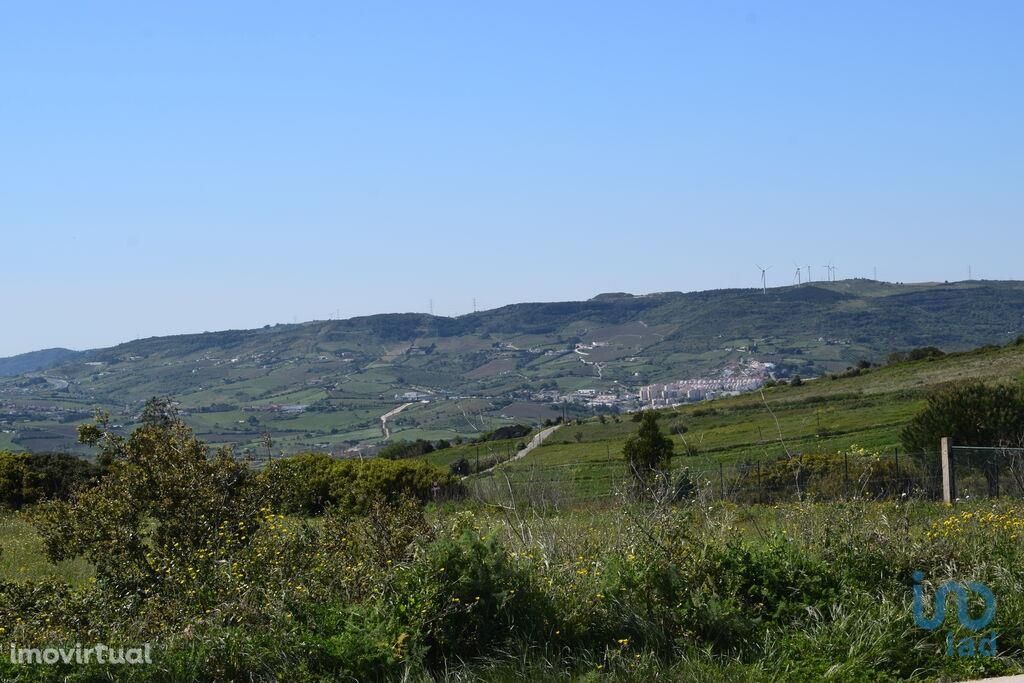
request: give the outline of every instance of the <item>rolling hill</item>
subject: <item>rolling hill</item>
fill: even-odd
[[[620,395],[652,382],[714,375],[749,359],[772,363],[777,376],[815,376],[840,371],[862,360],[880,362],[892,351],[930,345],[953,351],[1012,340],[1024,332],[1024,283],[1018,281],[903,284],[850,280],[769,289],[766,294],[754,289],[641,295],[603,294],[586,301],[517,304],[454,318],[408,313],[145,339],[81,353],[42,352],[0,361],[0,366],[21,371],[0,381],[0,448],[35,450],[74,450],[74,428],[99,408],[110,412],[114,421],[128,427],[146,399],[157,394],[177,397],[196,430],[208,441],[254,450],[263,431],[273,434],[276,450],[339,449],[382,440],[380,416],[407,402],[411,405],[388,421],[390,431],[400,438],[439,438],[487,431],[514,421],[537,422],[560,413],[551,405],[553,398],[585,388]]]
[[[32,372],[44,370],[68,361],[80,355],[80,352],[62,348],[45,349],[0,359],[0,377],[10,377]]]
[[[689,468],[696,476],[717,481],[720,475],[727,481],[743,464],[802,453],[833,454],[856,447],[891,458],[902,452],[900,437],[901,428],[925,405],[928,392],[945,382],[970,380],[999,383],[1024,382],[1024,342],[1018,340],[1001,347],[986,347],[934,358],[827,376],[795,386],[776,386],[757,392],[662,410],[662,423],[665,429],[685,425],[687,432],[670,436],[675,444],[674,469]],[[565,427],[523,459],[500,465],[495,473],[471,477],[470,482],[484,492],[493,487],[500,493],[508,489],[505,477],[525,495],[531,488],[558,492],[563,500],[587,500],[611,495],[624,478],[623,444],[638,426],[627,417],[593,418]],[[472,447],[459,450],[463,457],[472,457]],[[905,464],[909,454],[902,453]]]

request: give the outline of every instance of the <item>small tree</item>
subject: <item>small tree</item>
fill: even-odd
[[[963,445],[994,446],[1016,444],[1024,433],[1024,395],[1019,388],[1005,385],[989,386],[977,381],[948,385],[932,393],[928,398],[926,407],[912,419],[903,431],[901,437],[904,447],[913,452],[936,450],[942,437],[950,437]]]
[[[653,411],[644,411],[641,415],[640,425],[636,434],[628,439],[624,445],[623,452],[638,490],[650,490],[652,480],[667,481],[669,463],[674,451],[673,441],[662,432],[658,423],[659,415]]]
[[[212,453],[176,415],[157,410],[146,412],[142,425],[126,438],[110,431],[105,414],[93,424],[79,427],[80,442],[99,448],[99,459],[110,463],[103,478],[92,488],[79,490],[67,501],[52,501],[35,509],[32,520],[40,533],[49,559],[54,562],[81,556],[94,563],[98,580],[120,595],[154,595],[166,590],[183,590],[246,546],[263,519],[262,510],[269,499],[263,487],[255,485],[246,467],[234,459],[227,448]],[[186,566],[195,573],[182,574]]]

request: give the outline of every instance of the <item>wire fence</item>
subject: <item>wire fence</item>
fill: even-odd
[[[950,449],[955,486],[955,497],[960,499],[1005,497],[1024,498],[1024,448],[997,446],[993,447],[952,445]]]
[[[860,453],[820,454],[800,454],[784,458],[733,463],[698,468],[686,466],[685,458],[674,458],[670,468],[663,471],[631,472],[621,458],[559,464],[519,463],[464,480],[469,495],[483,502],[504,505],[515,504],[555,506],[603,501],[609,504],[637,498],[657,498],[675,500],[695,499],[750,504],[767,504],[802,501],[831,501],[861,499],[883,500],[904,499],[939,500],[942,496],[942,476],[938,453],[907,453],[894,451],[884,454],[866,456]],[[1024,454],[1022,450],[1018,482],[1024,483]],[[1000,490],[1004,495],[1021,489],[1004,485]]]

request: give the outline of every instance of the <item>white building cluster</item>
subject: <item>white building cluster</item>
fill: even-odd
[[[755,390],[761,387],[769,377],[774,364],[755,361],[747,361],[739,365],[726,368],[719,377],[679,380],[674,382],[653,384],[641,388],[639,394],[640,403],[644,407],[663,407],[715,398],[724,395],[732,395]]]

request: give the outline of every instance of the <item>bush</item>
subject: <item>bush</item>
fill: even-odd
[[[414,441],[408,441],[400,440],[383,447],[376,455],[381,458],[393,460],[417,457],[433,452],[435,448],[431,442],[421,439]]]
[[[659,414],[653,411],[646,411],[641,414],[641,422],[636,434],[628,438],[623,447],[623,452],[629,471],[633,478],[635,487],[639,490],[646,489],[651,478],[664,472],[667,468],[674,451],[674,443],[669,437],[663,434],[658,424]]]
[[[377,500],[396,502],[404,498],[411,498],[424,502],[439,498],[459,497],[462,493],[462,486],[453,474],[421,460],[337,460],[322,454],[307,454],[278,460],[271,463],[261,475],[273,493],[277,509],[285,513],[314,515],[322,513],[328,506],[337,506],[351,514],[362,514],[371,502]]]
[[[275,502],[275,509],[288,514],[319,515],[333,502],[331,495],[332,473],[336,460],[325,454],[319,453],[308,453],[272,461],[259,475],[265,480]]]
[[[429,662],[435,666],[447,660],[463,659],[495,651],[518,635],[541,636],[554,618],[550,603],[534,583],[532,574],[513,560],[503,546],[493,538],[482,538],[472,530],[464,529],[456,535],[443,536],[428,547],[423,557],[413,564],[410,571],[401,575],[395,588],[392,609],[411,618],[410,630],[419,633]]]
[[[516,424],[501,427],[489,433],[483,435],[477,440],[481,442],[519,439],[525,437],[531,433],[531,428],[525,425]]]
[[[60,454],[14,454],[0,451],[0,506],[15,509],[44,500],[66,500],[75,490],[95,484],[102,471],[99,467],[75,456]]]
[[[1017,445],[1024,436],[1024,394],[1020,387],[1003,385],[990,386],[976,381],[948,385],[932,392],[928,397],[926,407],[914,417],[902,432],[901,439],[905,448],[912,452],[933,452],[937,450],[942,437],[950,437],[961,445],[986,446]]]
[[[838,597],[841,586],[841,577],[821,561],[795,547],[781,538],[775,537],[759,547],[737,542],[731,542],[716,552],[714,566],[708,573],[717,594],[736,597],[745,613],[756,619],[791,625],[807,615],[809,607],[823,608]]]
[[[261,519],[266,497],[244,464],[233,459],[229,451],[219,450],[211,459],[206,445],[194,437],[190,429],[178,419],[162,415],[151,417],[127,438],[108,432],[105,419],[81,428],[82,440],[100,446],[102,457],[112,465],[96,486],[76,492],[68,501],[52,501],[39,506],[32,514],[51,562],[82,556],[95,565],[97,579],[129,600],[132,595],[155,595],[180,590],[248,544]]]
[[[318,643],[319,657],[324,660],[322,668],[332,673],[335,680],[346,679],[357,681],[373,681],[396,680],[403,670],[406,653],[403,647],[409,635],[397,621],[380,611],[376,605],[360,606],[346,610],[345,616],[336,633],[325,637]]]
[[[364,461],[338,461],[332,469],[330,491],[330,501],[345,511],[356,514],[362,513],[372,501],[396,502],[404,498],[412,498],[422,502],[443,498],[462,496],[462,486],[451,474],[429,463],[417,460],[405,461],[391,461],[372,459]]]
[[[888,362],[890,365],[914,361],[935,359],[944,356],[945,352],[938,348],[933,346],[929,346],[902,352],[895,352],[889,355]]]
[[[19,509],[24,505],[32,486],[30,472],[26,460],[23,456],[6,452],[0,452],[0,504],[9,509]]]
[[[73,455],[54,453],[27,454],[26,460],[34,482],[34,487],[39,494],[40,499],[66,499],[77,489],[95,484],[102,473],[102,468],[82,458]]]

